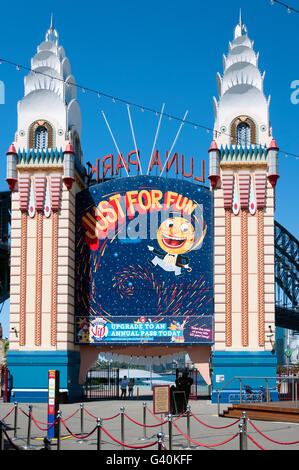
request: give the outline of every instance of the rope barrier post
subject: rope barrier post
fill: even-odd
[[[188,403],[187,408],[187,435],[190,440],[190,423],[191,411],[191,407]],[[191,450],[192,448],[190,446],[189,441],[187,438],[187,443],[186,447],[183,448],[186,450]]]
[[[245,411],[243,411],[242,414],[242,420],[244,428],[243,428],[246,435],[247,437],[247,433],[248,427],[247,425],[248,421],[247,412]]]
[[[30,440],[31,442],[31,431],[32,413],[32,405],[29,405],[28,423],[27,435],[27,439],[26,446],[24,448],[28,450],[29,449],[31,449],[35,446],[32,446]]]
[[[122,443],[126,442],[124,440],[124,421],[125,407],[121,407],[120,409],[121,423],[121,441]],[[122,446],[122,450],[125,450],[123,444]]]
[[[162,451],[164,446],[164,434],[163,432],[159,432],[157,435],[158,443],[158,451]]]
[[[61,422],[62,414],[61,410],[58,410],[57,415],[57,451],[60,451],[61,449]]]
[[[17,436],[17,422],[18,408],[18,404],[16,401],[14,404],[14,437],[13,435],[12,440],[14,440],[18,439]]]
[[[100,451],[101,449],[101,439],[102,423],[102,418],[98,418],[97,421],[97,451]]]
[[[138,439],[142,441],[149,440],[150,438],[146,436],[146,419],[147,403],[145,402],[143,402],[143,437],[142,437]]]
[[[4,423],[1,419],[0,424],[0,451],[3,451],[4,449]]]
[[[244,429],[244,424],[245,423],[241,422],[239,424],[239,442],[240,446],[239,450],[247,450],[247,434],[245,430]]]
[[[168,416],[168,426],[169,438],[168,436],[169,442],[169,450],[172,450],[172,442],[173,438],[172,427],[172,416],[170,413]]]
[[[83,436],[84,434],[84,404],[82,403],[80,403],[80,430],[81,428],[80,435]],[[79,442],[77,443],[81,444],[83,443],[83,439],[77,441]]]

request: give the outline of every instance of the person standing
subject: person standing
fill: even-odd
[[[128,385],[128,381],[127,376],[123,376],[125,377],[123,378],[120,384],[121,392],[121,397],[119,398],[126,398],[127,389]]]
[[[134,378],[131,378],[128,385],[129,398],[133,398],[133,394],[135,382]]]

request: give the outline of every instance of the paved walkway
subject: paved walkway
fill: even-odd
[[[80,403],[66,404],[61,404],[62,417],[68,430],[61,424],[61,450],[97,450],[96,416],[103,418],[103,428],[116,440],[121,441],[121,416],[111,419],[106,419],[119,414],[121,406],[125,408],[125,414],[138,423],[143,423],[143,402],[147,402],[147,408],[153,410],[152,398],[142,397],[138,400],[104,400],[84,403],[84,422],[83,433],[88,434],[95,429],[94,433],[83,439],[74,438],[70,433],[80,435],[81,428],[80,409]],[[190,401],[191,411],[197,418],[191,417],[190,435],[191,439],[203,445],[199,446],[189,441],[180,432],[187,433],[187,420],[184,416],[174,422],[177,427],[173,426],[173,450],[180,452],[189,446],[194,450],[239,450],[239,424],[236,419],[222,418],[218,417],[218,408],[208,400],[198,400]],[[272,440],[280,442],[290,442],[299,441],[299,425],[294,423],[259,421],[252,421],[256,429],[248,422],[248,433],[253,440],[248,439],[248,450],[259,450],[259,448],[253,441],[266,450],[299,450],[299,444],[289,445],[280,445],[265,438],[260,432]],[[145,428],[147,440],[141,440],[144,436],[144,428],[124,416],[124,427],[125,443],[137,447],[157,441],[157,433],[161,431],[168,435],[168,424]],[[32,422],[31,443],[32,450],[38,450],[43,447],[43,439],[48,433],[38,428],[46,429],[47,413],[47,404],[32,404],[32,414],[37,423]],[[28,404],[19,404],[17,438],[13,443],[22,448],[26,447],[28,424]],[[123,448],[102,430],[101,443],[101,449],[118,452]],[[14,410],[5,420],[8,435],[13,438]],[[7,413],[14,407],[14,403],[0,403],[0,419],[4,418]],[[160,422],[147,411],[147,425],[156,425]],[[51,450],[57,450],[57,440],[51,441]],[[147,449],[157,451],[157,444]],[[164,443],[168,450],[169,444],[167,436]],[[211,446],[225,441],[229,441],[222,445]],[[228,440],[236,435],[234,439]]]

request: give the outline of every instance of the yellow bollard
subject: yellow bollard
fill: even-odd
[[[137,387],[137,401],[139,398],[139,387]]]

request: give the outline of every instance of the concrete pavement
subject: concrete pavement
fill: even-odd
[[[103,418],[103,428],[101,434],[101,450],[117,452],[123,450],[121,445],[113,440],[109,435],[118,441],[122,441],[121,430],[121,415],[112,419],[108,419],[120,413],[120,408],[124,406],[124,440],[126,444],[138,447],[157,441],[157,433],[161,431],[168,435],[168,423],[161,426],[156,418],[147,410],[146,417],[146,425],[160,425],[146,428],[146,440],[142,440],[145,428],[136,423],[143,423],[143,403],[145,402],[149,410],[153,411],[152,397],[142,397],[138,400],[134,399],[118,400],[104,400],[84,402],[83,435],[91,434],[83,439],[79,439],[81,428],[80,403],[62,404],[60,408],[65,425],[61,423],[61,433],[60,450],[80,451],[97,449],[97,417]],[[236,419],[218,418],[218,408],[208,400],[190,401],[191,411],[195,416],[190,418],[190,433],[191,439],[203,445],[199,446],[187,440],[181,432],[187,435],[187,420],[185,416],[175,420],[172,428],[173,436],[173,450],[179,453],[187,447],[197,450],[240,450],[239,435],[230,440],[235,435],[239,433],[239,423],[235,423]],[[299,441],[299,425],[294,423],[259,421],[252,421],[257,429],[270,439],[280,442],[290,442]],[[33,450],[40,450],[43,446],[43,439],[47,434],[46,429],[47,415],[47,404],[32,404],[32,414],[35,421],[31,425],[31,437],[30,444]],[[259,448],[253,441],[266,450],[299,450],[299,444],[289,445],[280,445],[265,438],[248,423],[248,434],[253,440],[248,439],[248,450],[258,450]],[[18,415],[17,438],[13,443],[22,449],[26,447],[28,426],[28,404],[18,404]],[[8,435],[12,438],[14,434],[14,410],[5,420]],[[1,420],[14,407],[14,403],[0,403],[0,416]],[[57,439],[52,439],[51,444],[51,450],[57,450]],[[169,449],[169,439],[165,437],[165,447]],[[155,451],[158,445],[145,449]],[[225,441],[229,441],[222,445],[211,446]],[[72,436],[70,432],[78,437]]]

